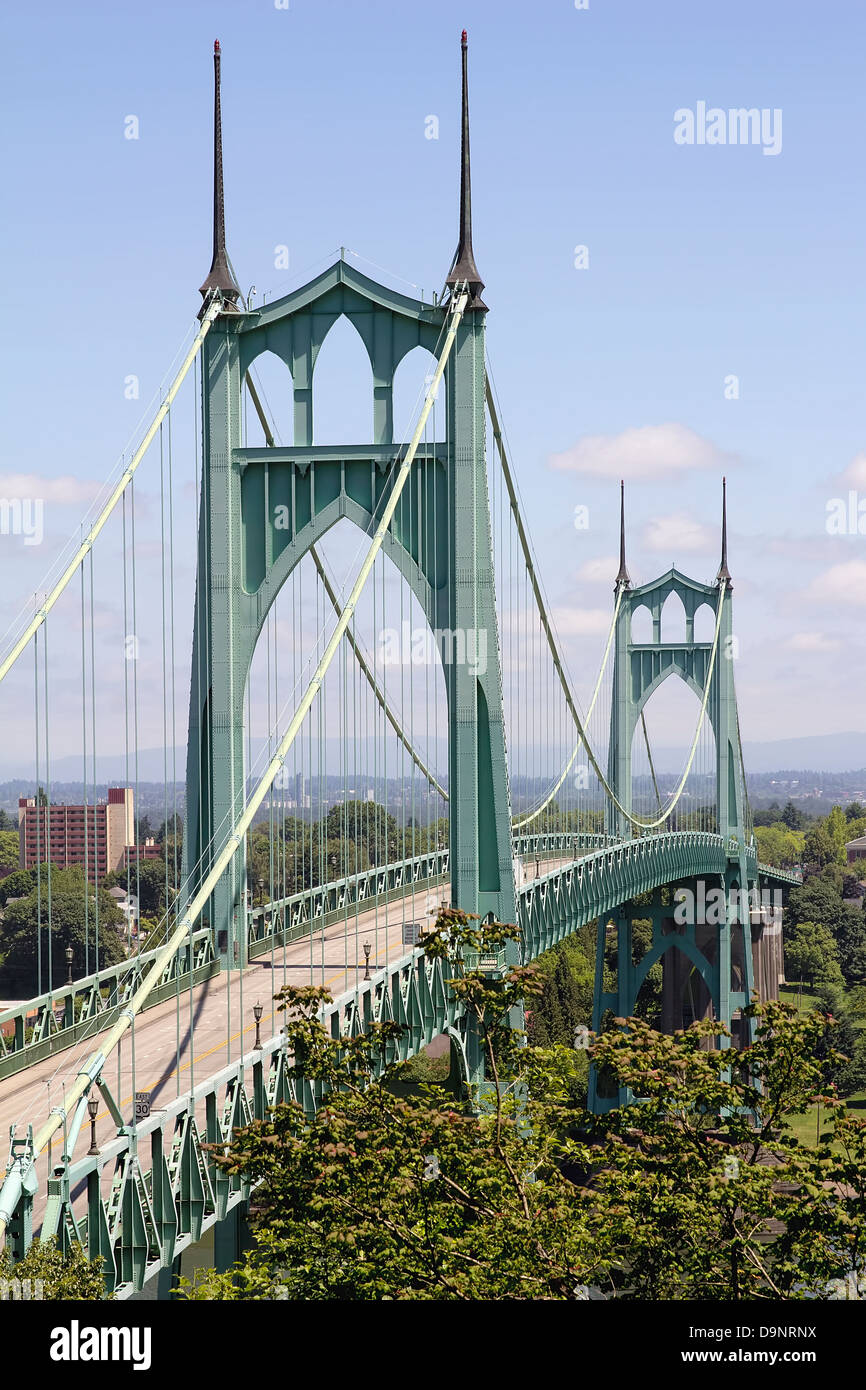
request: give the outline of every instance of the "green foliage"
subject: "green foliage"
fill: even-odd
[[[530,1041],[539,1046],[557,1045],[573,1046],[575,1028],[579,1025],[590,1025],[592,1016],[594,973],[594,924],[570,937],[539,958],[535,967],[543,985],[528,1017],[527,1030]]]
[[[7,1249],[0,1254],[0,1279],[41,1280],[43,1285],[43,1299],[57,1301],[101,1301],[110,1297],[105,1291],[102,1270],[102,1257],[89,1261],[81,1247],[75,1244],[71,1245],[68,1254],[64,1256],[53,1239],[45,1242],[37,1239],[23,1258],[14,1265]]]
[[[618,1297],[652,1300],[721,1300],[796,1299],[823,1294],[828,1281],[866,1262],[866,1123],[852,1118],[832,1096],[824,1096],[832,1124],[828,1136],[816,1151],[801,1150],[789,1133],[787,1120],[804,1112],[823,1079],[823,1065],[814,1055],[827,1023],[819,1014],[798,1017],[789,1006],[773,1002],[750,1010],[757,1023],[755,1042],[737,1056],[739,1064],[728,1076],[731,1053],[707,1048],[707,1039],[726,1037],[722,1026],[704,1020],[669,1038],[636,1021],[605,1034],[594,1049],[595,1059],[606,1066],[642,1100],[640,1105],[615,1111],[597,1123],[597,1166],[592,1181],[611,1223],[607,1235],[621,1259],[610,1272]]]
[[[816,1048],[816,1057],[826,1063],[824,1074],[826,1081],[833,1086],[840,1096],[847,1097],[866,1087],[866,1036],[858,1025],[856,1008],[839,985],[828,984],[820,986],[816,992],[820,1012],[826,1019],[823,1035]],[[835,1063],[829,1060],[835,1054],[839,1054]]]
[[[0,830],[0,871],[15,869],[19,863],[19,836],[16,830]]]
[[[805,838],[804,851],[804,856],[806,863],[820,867],[830,864],[842,862],[840,858],[840,850],[833,836],[825,823],[820,823],[809,831]]]
[[[156,859],[140,860],[137,866],[134,862],[129,869],[112,875],[115,883],[131,894],[138,897],[140,914],[163,916],[167,906],[166,887],[166,861],[162,858]],[[173,855],[169,862],[168,881],[168,903],[173,902],[176,886],[174,882]]]
[[[327,816],[325,823],[325,839],[332,841],[346,840],[363,847],[371,865],[383,864],[402,857],[402,844],[397,821],[384,807],[376,803],[354,800],[333,807]]]
[[[87,894],[87,920],[85,916],[85,884],[82,870],[76,867],[61,870],[53,867],[50,874],[51,894],[51,961],[52,979],[55,986],[66,982],[68,971],[66,947],[73,948],[72,978],[82,976],[88,963],[91,970],[96,968],[95,930],[96,896],[91,885]],[[47,988],[49,939],[48,932],[48,874],[46,865],[40,893],[32,889],[26,896],[6,905],[0,930],[0,948],[3,954],[3,974],[7,987],[24,996],[35,995],[39,989],[38,963],[41,946],[43,988]],[[123,961],[126,953],[117,929],[124,920],[109,894],[101,889],[98,894],[99,912],[99,968]]]
[[[295,1071],[322,1089],[315,1113],[284,1104],[211,1151],[212,1161],[227,1174],[255,1181],[255,1249],[232,1271],[182,1282],[183,1296],[199,1300],[584,1300],[588,1284],[617,1299],[688,1300],[797,1299],[824,1295],[829,1280],[863,1270],[866,1259],[866,1124],[850,1117],[833,1095],[822,1095],[829,1131],[817,1149],[801,1149],[790,1133],[789,1120],[804,1113],[840,1059],[826,1044],[828,1017],[776,1004],[754,1007],[755,1041],[733,1061],[724,1028],[705,1020],[669,1038],[638,1019],[620,1020],[592,1046],[593,1061],[642,1102],[601,1117],[577,1116],[569,1100],[577,1064],[572,1048],[527,1046],[510,1024],[525,1002],[536,1008],[545,973],[519,967],[497,981],[463,967],[467,951],[500,949],[516,932],[498,924],[477,925],[456,909],[443,912],[425,943],[428,954],[442,958],[484,1055],[488,1081],[463,1104],[434,1085],[409,1095],[393,1093],[407,1069],[388,1060],[401,1029],[394,1023],[375,1025],[364,1036],[333,1039],[316,1018],[325,990],[288,988],[280,993]]]
[[[766,826],[756,826],[755,831],[759,861],[781,868],[790,868],[802,862],[804,854],[805,836],[801,831],[789,829],[782,821]]]
[[[30,893],[36,882],[36,870],[18,869],[0,880],[0,905],[5,905],[9,899],[24,896]],[[42,867],[47,871],[47,865]]]
[[[427,1051],[422,1051],[406,1062],[402,1080],[407,1083],[414,1084],[422,1083],[426,1084],[431,1083],[444,1085],[448,1079],[450,1070],[450,1057],[448,1053],[437,1056],[431,1056]]]
[[[786,937],[797,923],[819,922],[829,930],[836,945],[839,963],[845,980],[850,984],[866,982],[866,914],[852,903],[843,900],[842,892],[847,876],[839,866],[829,865],[807,879],[802,885],[792,889],[786,911]]]
[[[842,977],[838,959],[838,952],[832,934],[823,924],[806,921],[795,924],[785,946],[786,977],[792,980],[823,984],[842,985]]]
[[[798,830],[802,829],[804,819],[802,814],[790,799],[781,812],[781,820],[792,830]]]

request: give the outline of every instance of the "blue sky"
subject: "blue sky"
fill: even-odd
[[[747,740],[864,729],[866,535],[828,535],[827,504],[834,497],[866,499],[862,137],[864,15],[849,3],[646,3],[558,0],[538,4],[312,0],[171,5],[19,5],[4,16],[3,160],[6,215],[0,228],[7,330],[3,372],[0,495],[45,495],[47,532],[40,547],[0,535],[0,583],[10,619],[34,590],[129,437],[195,315],[210,259],[212,41],[221,39],[228,245],[241,282],[263,293],[324,266],[340,244],[431,292],[442,284],[456,240],[460,27],[469,29],[475,249],[489,307],[488,348],[533,536],[579,686],[587,691],[603,643],[616,565],[617,477],[626,474],[630,570],[639,583],[676,564],[701,580],[717,570],[720,477],[727,472],[741,719]],[[674,111],[708,107],[781,110],[782,148],[675,144]],[[576,504],[589,506],[590,528],[579,533],[570,523]],[[190,484],[178,497],[178,525],[192,517]],[[143,516],[159,480],[142,472]],[[274,269],[275,246],[289,246],[290,271]],[[140,400],[123,398],[127,375],[140,378]],[[123,138],[127,116],[138,117],[139,139]],[[588,247],[589,268],[575,269],[575,246]],[[427,116],[439,118],[439,139],[424,138]],[[725,399],[725,379],[738,377],[739,399]],[[192,572],[179,563],[180,606]],[[9,687],[20,702],[28,688],[23,677]]]

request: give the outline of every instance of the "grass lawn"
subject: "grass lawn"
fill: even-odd
[[[815,1147],[818,1127],[818,1106],[812,1106],[802,1115],[793,1117],[789,1122],[789,1128],[803,1146]],[[866,1119],[866,1091],[860,1091],[847,1098],[845,1102],[849,1110],[860,1119]],[[822,1109],[820,1124],[822,1131],[826,1126],[826,1109]]]

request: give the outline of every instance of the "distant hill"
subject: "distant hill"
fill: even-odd
[[[744,742],[744,755],[746,767],[749,773],[772,772],[788,770],[815,769],[829,773],[846,772],[866,768],[866,732],[851,732],[760,742]]]
[[[744,758],[748,774],[793,771],[795,777],[800,770],[811,770],[811,774],[851,772],[866,768],[866,732],[851,732],[846,733],[808,736],[769,741],[744,741]],[[682,768],[683,751],[663,748],[654,751],[655,769],[675,773]]]

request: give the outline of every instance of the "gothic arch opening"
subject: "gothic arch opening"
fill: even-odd
[[[328,332],[317,355],[313,373],[313,444],[373,443],[373,378],[369,355],[358,332],[346,315],[341,315]]]
[[[672,592],[665,601],[661,615],[661,639],[663,643],[683,643],[687,640],[686,633],[686,615],[684,606],[678,594]]]
[[[436,357],[425,348],[418,346],[407,353],[398,364],[393,377],[393,441],[398,444],[409,440],[416,425],[426,394],[429,389],[436,366]],[[440,383],[436,400],[427,423],[425,437],[429,439],[445,439],[445,392],[444,383]]]
[[[259,399],[270,430],[277,444],[292,445],[294,436],[293,419],[293,380],[289,367],[281,358],[271,351],[265,351],[255,358],[251,365],[249,372],[253,387]],[[245,447],[263,447],[269,442],[249,390],[245,389],[243,395],[243,438]]]
[[[704,603],[695,613],[694,624],[694,640],[698,642],[712,642],[714,637],[716,614],[708,603]]]
[[[632,610],[631,621],[631,643],[645,644],[653,642],[653,624],[651,612],[647,606],[643,604]]]

